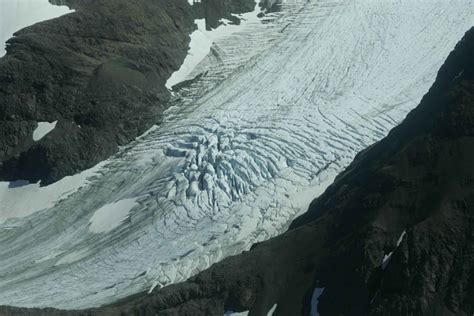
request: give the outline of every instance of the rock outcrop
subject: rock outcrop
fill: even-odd
[[[92,166],[117,151],[118,147],[128,143],[160,120],[161,114],[169,105],[170,94],[165,87],[166,80],[180,67],[187,53],[190,33],[195,29],[194,20],[202,9],[190,5],[186,0],[167,1],[161,0],[51,0],[55,4],[65,4],[76,10],[76,12],[22,29],[8,43],[6,56],[0,59],[0,180],[26,180],[48,184]],[[230,16],[230,12],[239,13],[253,10],[255,2],[251,0],[230,0],[220,4],[214,11],[215,1],[205,0],[199,5],[207,11],[213,11],[208,16],[211,21]],[[31,139],[38,122],[50,122],[57,121],[56,128],[38,142]]]

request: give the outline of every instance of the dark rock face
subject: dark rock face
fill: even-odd
[[[188,34],[193,30],[193,20],[189,4],[184,0],[170,2],[145,0],[133,1],[94,1],[84,0],[71,2],[76,12],[59,18],[34,25],[20,31],[9,42],[6,56],[0,60],[0,160],[3,164],[0,170],[1,178],[6,180],[23,179],[34,181],[42,180],[46,184],[93,165],[116,151],[118,145],[124,145],[144,131],[154,123],[165,108],[168,97],[164,84],[173,71],[178,69],[186,54],[189,39]],[[31,136],[37,121],[55,121],[59,122],[52,132],[38,142],[33,142]]]
[[[273,315],[309,315],[314,288],[325,288],[318,301],[318,312],[323,315],[474,315],[474,167],[474,59],[474,29],[470,29],[440,70],[436,81],[417,109],[413,110],[402,124],[396,128],[383,140],[361,153],[326,192],[312,203],[307,213],[295,220],[288,232],[271,240],[255,245],[251,251],[224,260],[185,282],[169,286],[150,294],[142,293],[107,307],[85,311],[31,310],[0,307],[1,315],[222,315],[224,311],[250,311],[249,316],[266,315],[276,302],[277,307]],[[382,263],[385,255],[390,258]]]
[[[209,30],[217,28],[221,24],[220,20],[223,18],[229,20],[235,24],[240,24],[240,19],[234,15],[252,11],[255,9],[255,1],[251,0],[201,0],[198,2],[194,2],[193,6],[195,17],[199,19],[205,19],[206,23],[206,29]]]
[[[199,10],[184,0],[169,1],[159,0],[51,0],[55,4],[66,4],[75,9],[75,13],[28,27],[16,33],[15,37],[9,40],[6,56],[0,59],[0,180],[13,180],[22,179],[47,184],[90,167],[114,153],[119,146],[129,142],[159,121],[162,113],[169,105],[169,94],[164,85],[171,74],[179,68],[187,53],[189,37],[195,26],[193,21]],[[244,12],[255,4],[252,0],[229,0],[219,6],[219,10],[213,16],[214,20],[230,14]],[[32,141],[32,133],[40,121],[57,122],[53,131],[37,142]]]

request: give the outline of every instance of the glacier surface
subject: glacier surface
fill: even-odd
[[[17,211],[25,216],[17,216],[11,211],[22,198],[21,194],[10,193],[20,189],[14,186],[1,187],[0,222],[0,304],[23,306],[78,308],[97,306],[140,291],[182,281],[223,258],[247,250],[253,243],[267,239],[284,231],[295,215],[305,210],[310,200],[322,192],[359,151],[385,136],[420,100],[434,81],[438,69],[465,31],[473,25],[473,8],[471,0],[396,0],[305,1],[284,1],[281,11],[244,25],[236,32],[215,40],[208,55],[188,76],[201,78],[175,92],[175,105],[167,111],[163,122],[120,150],[118,154],[84,174],[91,174],[87,179],[78,175],[69,192],[62,192],[62,180],[56,184],[56,192],[42,202],[43,208],[37,208],[32,201]],[[123,200],[135,202],[114,226],[100,234],[89,230],[97,211]]]

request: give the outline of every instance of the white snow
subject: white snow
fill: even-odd
[[[397,247],[399,247],[399,246],[403,240],[404,236],[406,235],[406,231],[404,230],[400,236],[397,242]]]
[[[179,70],[173,73],[167,81],[165,86],[171,90],[173,86],[185,80],[190,79],[189,76],[199,63],[210,53],[212,45],[218,40],[227,37],[240,29],[247,24],[251,23],[258,20],[257,14],[260,11],[257,0],[254,11],[240,15],[242,25],[238,25],[228,24],[225,19],[220,20],[223,24],[217,28],[210,31],[206,30],[205,19],[196,19],[195,22],[197,29],[190,35],[191,39],[187,56],[184,61]],[[191,4],[193,0],[189,0]]]
[[[158,281],[154,281],[148,292],[148,294],[152,293],[155,288],[160,285]],[[160,286],[159,288],[161,288]]]
[[[104,205],[94,213],[90,220],[91,225],[88,230],[94,233],[104,233],[109,231],[119,226],[124,220],[128,218],[129,213],[132,208],[137,205],[136,199],[125,199],[109,204]]]
[[[390,261],[391,257],[393,253],[393,251],[388,254],[384,255],[384,257],[382,261],[382,270],[385,270],[388,265],[388,264]]]
[[[228,311],[224,313],[224,316],[248,316],[249,311],[240,312],[236,312]]]
[[[33,139],[34,141],[38,141],[48,134],[49,133],[56,127],[57,121],[53,121],[55,122],[38,122],[38,125],[36,129],[34,130],[33,135]]]
[[[389,263],[393,254],[393,251],[392,251],[388,254],[384,255],[384,257],[382,260],[382,270],[385,270]],[[396,248],[398,248],[403,240],[404,236],[406,235],[406,231],[403,231],[398,240],[397,241]]]
[[[275,311],[277,307],[277,304],[274,304],[272,308],[271,308],[267,314],[267,316],[272,316]]]
[[[8,39],[12,37],[15,32],[26,27],[42,21],[51,19],[74,11],[65,6],[57,6],[50,4],[48,0],[0,0],[0,57],[2,57],[6,52],[4,44]]]
[[[294,206],[301,210],[294,216],[297,217],[305,213],[306,213],[311,203],[315,198],[320,196],[333,182],[338,173],[333,172],[328,174],[326,178],[322,179],[318,178],[308,187],[298,190],[294,195],[290,197]]]
[[[183,281],[221,259],[246,250],[253,244],[283,232],[297,213],[307,210],[309,201],[327,186],[326,181],[345,168],[359,151],[383,137],[414,108],[433,83],[437,72],[449,53],[472,24],[472,2],[463,0],[424,1],[420,0],[381,1],[356,0],[339,2],[305,0],[300,2],[285,2],[273,21],[264,24],[256,21],[242,25],[236,32],[215,41],[211,52],[193,71],[210,71],[198,82],[179,90],[176,105],[165,112],[163,122],[120,150],[83,188],[46,208],[22,219],[11,218],[0,226],[0,305],[81,308],[101,305],[143,290]],[[89,233],[90,219],[99,208],[120,200],[134,198],[140,201],[120,228],[99,234]],[[2,193],[0,213],[5,213],[3,200],[8,199],[14,208],[27,195]],[[55,253],[54,258],[42,261],[47,253]]]
[[[311,307],[310,316],[319,316],[318,308],[319,298],[323,293],[325,289],[324,287],[320,288],[316,287],[313,292],[311,302]]]
[[[29,183],[28,181],[0,182],[0,225],[10,219],[23,218],[42,210],[51,208],[62,199],[66,199],[70,195],[89,183],[88,179],[94,176],[105,163],[100,163],[94,167],[72,176],[68,176],[53,184],[41,187],[39,183]]]

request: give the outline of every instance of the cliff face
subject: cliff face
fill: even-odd
[[[160,120],[161,113],[169,106],[169,94],[164,85],[171,73],[178,69],[186,56],[190,34],[194,28],[194,18],[198,15],[197,10],[186,1],[140,0],[131,2],[126,0],[62,0],[51,2],[57,4],[66,4],[75,9],[75,13],[28,27],[20,31],[8,42],[7,55],[0,59],[0,180],[11,180],[24,179],[47,184],[92,166],[115,152],[119,146],[129,142]],[[230,14],[244,12],[254,8],[254,0],[231,0],[213,16],[214,20]],[[58,121],[55,129],[39,141],[33,141],[32,134],[39,122],[49,122]],[[205,8],[214,5],[208,1],[202,4]]]

